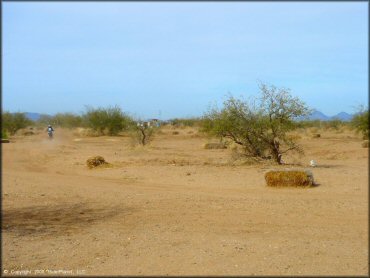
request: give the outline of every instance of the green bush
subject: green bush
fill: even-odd
[[[87,112],[82,116],[84,124],[88,127],[102,135],[105,134],[112,135],[116,135],[120,132],[129,128],[132,124],[133,120],[129,116],[122,112],[120,108],[116,106],[112,107],[104,108],[96,108],[87,107]]]
[[[45,128],[45,126],[50,125],[48,124],[55,126],[55,124],[53,116],[42,114],[38,120],[36,121],[36,125]]]
[[[330,129],[339,130],[340,127],[344,126],[344,122],[339,119],[332,119],[332,120],[324,122],[324,128],[326,129]]]
[[[7,131],[3,129],[1,134],[1,138],[4,139],[9,139],[9,136]]]
[[[201,124],[201,119],[199,118],[175,118],[170,120],[169,119],[170,124],[176,127],[187,127],[200,126]]]
[[[303,120],[301,121],[296,121],[295,123],[295,127],[298,128],[312,128],[310,127],[320,128],[324,126],[324,122],[319,120]]]
[[[132,134],[132,138],[134,142],[134,144],[140,144],[144,146],[151,142],[157,133],[159,129],[158,127],[152,126],[148,126],[146,123],[138,121],[139,122],[135,125],[131,125]]]
[[[356,131],[362,133],[364,139],[369,139],[369,111],[362,108],[360,108],[360,111],[352,118],[351,123],[352,127],[354,127]]]
[[[83,120],[82,116],[76,115],[72,113],[57,113],[57,114],[53,116],[47,115],[41,115],[39,119],[36,123],[40,126],[46,126],[50,124],[51,125],[55,127],[73,128],[78,127],[82,127],[83,125]]]
[[[282,163],[281,156],[288,151],[293,151],[303,152],[301,148],[296,144],[295,140],[287,135],[288,132],[296,128],[295,118],[307,115],[310,111],[302,101],[295,97],[291,96],[290,91],[283,88],[279,89],[273,86],[267,86],[261,83],[260,88],[261,97],[249,102],[230,97],[225,101],[222,109],[213,108],[204,115],[202,130],[214,135],[230,139],[235,143],[243,147],[246,155],[254,157],[263,158],[271,157],[280,164]]]
[[[54,124],[56,126],[68,128],[82,127],[83,125],[83,119],[81,116],[73,114],[74,113],[59,113],[52,117],[52,121]]]
[[[24,113],[17,112],[17,113],[4,112],[3,114],[2,112],[2,129],[7,131],[12,135],[13,135],[19,130],[23,128],[25,128],[33,123],[33,122],[26,117]]]

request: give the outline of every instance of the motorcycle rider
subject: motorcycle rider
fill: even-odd
[[[50,139],[51,137],[52,139],[54,130],[53,127],[51,125],[48,125],[47,131]]]

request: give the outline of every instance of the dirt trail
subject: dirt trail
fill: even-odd
[[[286,157],[287,161],[298,163],[307,167],[311,158],[319,163],[312,171],[319,186],[308,189],[286,188],[269,188],[265,186],[264,172],[277,166],[232,166],[230,162],[231,150],[207,150],[202,147],[209,140],[196,134],[195,130],[184,129],[174,136],[171,130],[166,130],[147,148],[132,148],[128,137],[82,137],[69,130],[57,130],[54,140],[50,141],[42,134],[15,138],[12,143],[3,144],[2,195],[3,207],[2,248],[3,256],[2,271],[29,270],[71,270],[77,275],[79,270],[88,275],[362,275],[368,274],[368,149],[362,148],[360,139],[348,132],[341,134],[333,132],[322,133],[322,138],[302,137],[301,142],[307,153],[302,157]],[[86,158],[99,154],[114,166],[90,170],[85,165]]]

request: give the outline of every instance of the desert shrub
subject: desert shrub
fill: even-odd
[[[36,122],[36,125],[42,129],[45,129],[46,126],[50,124],[51,125],[55,126],[56,124],[53,117],[54,116],[42,114]]]
[[[83,115],[83,119],[87,127],[88,127],[100,134],[116,135],[120,132],[129,128],[132,123],[132,119],[122,111],[119,107],[115,106],[116,107],[100,108],[95,109],[87,106],[87,112]]]
[[[357,133],[361,133],[364,139],[369,139],[369,111],[364,109],[365,108],[361,107],[359,109],[360,111],[354,115],[354,116],[351,121],[351,126],[355,129]]]
[[[92,157],[88,159],[87,159],[86,163],[89,168],[99,167],[97,166],[99,166],[108,164],[102,156],[95,156],[93,157]]]
[[[51,117],[50,121],[54,124],[53,125],[66,128],[71,128],[82,127],[83,125],[83,120],[82,116],[71,113],[57,113],[55,116]]]
[[[132,125],[131,128],[131,135],[134,144],[146,145],[151,142],[154,138],[155,134],[158,132],[159,128],[154,126],[150,126],[144,123],[140,122],[139,121],[136,125]]]
[[[17,112],[17,113],[4,112],[3,114],[2,112],[2,129],[6,130],[7,131],[12,135],[13,135],[19,130],[25,128],[33,123],[33,122],[26,117],[24,113]]]
[[[201,118],[177,118],[169,120],[169,122],[172,126],[177,127],[187,127],[200,126]]]
[[[295,128],[301,128],[305,129],[309,128],[313,128],[313,127],[318,129],[322,128],[323,124],[323,122],[319,120],[299,120],[301,121],[296,121],[294,122]]]
[[[225,143],[206,143],[204,147],[206,149],[226,149],[227,147]]]
[[[287,138],[291,140],[295,140],[296,141],[302,139],[302,136],[298,134],[290,134],[286,136],[288,137]]]
[[[288,187],[293,186],[298,187],[303,186],[303,187],[307,186],[311,186],[314,185],[313,175],[310,171],[292,170],[286,170],[284,171],[270,171],[265,174],[265,179],[268,186],[277,187]]]
[[[7,131],[8,130],[3,129],[2,128],[1,138],[4,139],[9,139],[9,135]]]
[[[260,88],[261,97],[252,102],[243,101],[230,96],[224,103],[222,109],[212,108],[204,115],[202,123],[202,131],[218,136],[230,139],[243,147],[246,155],[250,156],[263,158],[271,155],[275,161],[281,164],[281,158],[283,154],[289,151],[296,151],[301,153],[304,151],[297,145],[295,140],[286,135],[288,132],[296,128],[295,118],[309,114],[309,110],[303,102],[296,97],[292,97],[288,89],[278,89],[273,86],[269,87],[261,83]]]
[[[340,130],[338,129],[344,125],[343,121],[342,121],[339,119],[331,119],[333,120],[323,122],[323,125],[325,129],[329,129]]]

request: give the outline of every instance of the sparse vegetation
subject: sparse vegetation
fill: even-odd
[[[334,119],[332,120],[323,122],[323,125],[325,129],[329,129],[340,130],[338,129],[344,125],[344,122],[338,119]]]
[[[324,124],[323,123],[322,121],[318,120],[303,120],[299,121],[296,121],[294,124],[296,128],[301,128],[305,129],[310,128],[322,128]]]
[[[70,128],[82,127],[83,125],[83,118],[82,116],[71,113],[57,113],[56,115],[51,118],[51,122],[57,127]]]
[[[352,118],[351,123],[352,127],[355,128],[355,129],[357,133],[361,133],[363,137],[363,139],[369,139],[369,113],[368,108],[366,111],[363,107],[359,107],[359,112]]]
[[[202,119],[200,118],[177,118],[169,120],[169,122],[172,126],[177,127],[189,127],[200,126],[201,124]]]
[[[249,102],[230,97],[224,102],[224,106],[221,110],[214,108],[209,111],[204,115],[203,122],[203,131],[207,132],[214,135],[229,139],[243,147],[246,155],[254,157],[267,158],[269,154],[277,163],[282,164],[282,154],[292,151],[303,152],[292,137],[287,136],[287,132],[296,128],[294,120],[297,117],[308,115],[309,110],[303,102],[297,98],[292,97],[289,90],[283,88],[279,89],[273,86],[268,86],[261,83],[260,88],[261,97]]]
[[[131,126],[133,121],[129,116],[122,112],[122,110],[117,106],[112,107],[104,108],[96,108],[87,107],[87,112],[83,115],[83,119],[86,125],[86,126],[90,128],[96,132],[101,135],[107,134],[108,135],[118,135],[119,132],[126,130]]]
[[[324,130],[331,129],[338,130],[342,127],[344,126],[348,126],[348,122],[345,122],[339,119],[335,119],[327,121],[315,120],[310,120],[296,121],[295,124],[296,128],[305,128],[303,129],[311,128],[315,128],[317,132],[320,129],[326,129]]]
[[[226,149],[227,147],[225,143],[221,142],[219,143],[206,143],[204,147],[206,149]]]
[[[9,136],[7,130],[3,129],[2,128],[1,138],[4,139],[9,139]]]
[[[158,129],[157,127],[151,126],[150,126],[146,123],[145,123],[140,122],[135,125],[133,125],[132,130],[132,136],[135,142],[136,143],[140,144],[143,146],[147,145],[147,144],[153,140],[154,136]]]
[[[9,132],[10,135],[14,135],[18,130],[25,128],[33,123],[33,122],[26,117],[24,113],[17,112],[17,113],[4,112],[3,114],[2,112],[2,129],[5,131]]]
[[[50,125],[56,126],[56,124],[54,120],[53,116],[42,114],[38,120],[36,121],[36,125],[41,128],[44,129],[47,125],[52,124]]]

